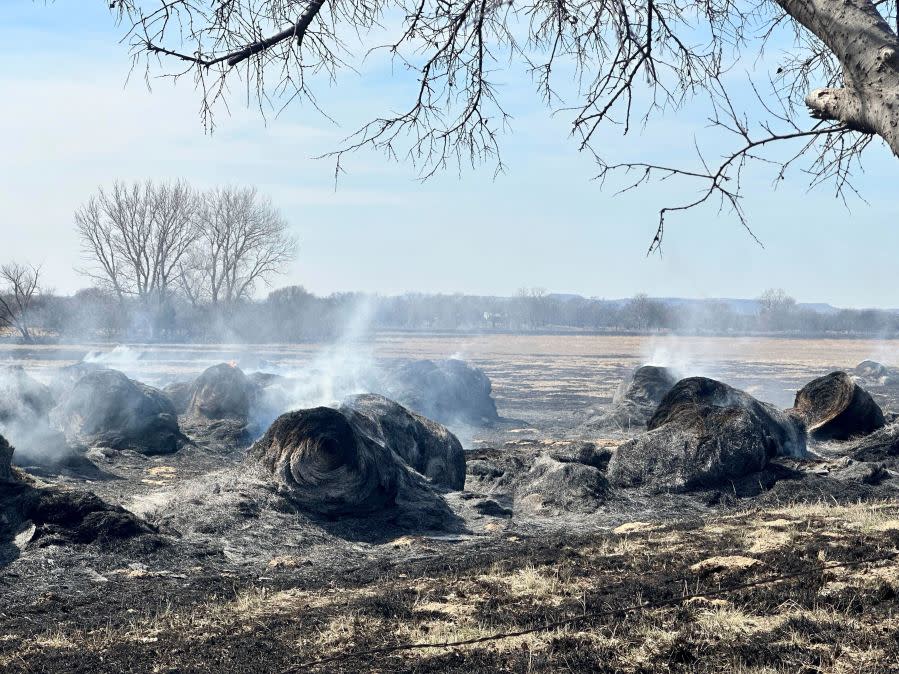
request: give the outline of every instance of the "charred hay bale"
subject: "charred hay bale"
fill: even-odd
[[[272,473],[289,498],[304,508],[326,516],[363,515],[394,505],[399,488],[401,464],[389,449],[369,438],[339,410],[322,407],[287,413],[276,419],[264,436],[253,445],[249,454],[256,458]]]
[[[677,377],[667,368],[656,366],[641,366],[632,371],[620,383],[609,408],[590,413],[585,426],[594,429],[606,429],[629,430],[633,428],[643,428],[663,398],[677,382]]]
[[[11,464],[14,449],[2,435],[0,435],[0,481],[8,481],[13,479]]]
[[[109,369],[104,364],[85,362],[81,361],[58,369],[48,384],[54,400],[58,402],[70,392],[74,386],[80,379],[88,374]]]
[[[250,373],[247,377],[251,384],[260,388],[281,385],[288,381],[288,378],[282,375],[271,373],[258,371]]]
[[[594,466],[574,461],[561,461],[544,452],[539,456],[530,470],[516,487],[516,506],[524,510],[539,512],[549,510],[572,512],[594,512],[604,502],[609,490],[609,483],[600,470]]]
[[[550,457],[558,461],[578,463],[594,467],[601,471],[605,471],[613,453],[609,447],[601,447],[589,442],[579,442],[568,446],[552,449],[546,452]]]
[[[495,402],[491,396],[492,386],[490,380],[483,371],[457,358],[437,361],[423,360],[407,363],[392,374],[387,390],[388,396],[425,417],[447,424],[463,423],[473,425],[489,424],[499,419]]]
[[[440,424],[408,410],[401,405],[383,396],[372,394],[350,396],[342,404],[341,411],[357,413],[371,435],[381,441],[395,452],[411,467],[438,485],[454,490],[464,489],[466,470],[464,451],[460,442],[450,431]]]
[[[46,465],[72,457],[71,449],[67,444],[64,436],[50,426],[49,413],[55,403],[50,388],[33,379],[19,366],[0,368],[0,430],[18,449],[17,460],[39,465]]]
[[[871,462],[882,462],[899,469],[899,423],[895,422],[864,436],[852,440],[843,448],[845,455],[856,461]]]
[[[8,366],[0,368],[0,425],[11,421],[24,422],[40,419],[46,419],[54,404],[54,400],[50,388],[33,379],[21,366]]]
[[[805,451],[805,434],[801,422],[739,390],[717,381],[701,377],[683,379],[665,396],[647,425],[648,431],[618,447],[609,464],[608,475],[611,484],[627,487],[646,485],[657,491],[667,490],[680,491],[717,486],[762,470],[774,456],[802,456]]]
[[[853,370],[853,374],[858,377],[868,380],[880,380],[889,375],[889,369],[884,365],[878,362],[871,360],[864,360],[857,365]]]
[[[837,371],[814,380],[801,389],[796,395],[793,411],[803,419],[812,437],[817,440],[846,440],[852,437],[867,434],[884,426],[885,420],[881,408],[865,390],[855,383],[851,377],[844,372]]]
[[[678,379],[670,369],[658,366],[645,365],[637,368],[622,380],[613,398],[613,404],[626,400],[649,405],[657,406],[676,383]]]
[[[31,520],[37,528],[31,540],[40,540],[44,544],[105,542],[119,539],[125,539],[154,532],[148,524],[120,506],[109,504],[91,492],[54,488],[30,490],[22,507],[24,517]]]
[[[223,363],[207,369],[197,378],[191,387],[187,413],[191,416],[212,420],[227,419],[248,420],[253,393],[253,386],[242,370],[229,364]]]
[[[189,405],[192,392],[193,382],[174,382],[164,386],[162,390],[172,403],[176,411],[179,415],[186,414]]]
[[[178,450],[184,438],[179,429],[176,411],[170,401],[161,391],[132,380],[117,370],[102,369],[91,372],[80,378],[52,413],[52,418],[70,442],[121,449],[130,449],[146,454],[168,454]]]

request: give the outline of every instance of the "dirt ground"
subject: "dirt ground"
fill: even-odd
[[[155,532],[132,539],[63,545],[52,540],[0,550],[0,671],[45,672],[540,671],[671,672],[899,672],[899,560],[899,498],[790,498],[789,481],[761,499],[648,497],[637,494],[612,497],[595,513],[518,515],[501,496],[470,489],[445,497],[466,523],[462,531],[439,534],[381,522],[321,522],[288,508],[239,452],[219,453],[192,447],[162,458],[127,452],[91,456],[98,472],[53,472],[37,476],[43,483],[90,491],[151,521]],[[785,408],[808,380],[868,358],[899,365],[899,343],[882,341],[564,336],[385,336],[347,351],[305,346],[128,347],[106,362],[140,380],[159,384],[197,374],[209,365],[229,360],[295,369],[363,353],[375,361],[459,356],[482,368],[490,376],[500,415],[511,421],[493,429],[457,429],[472,461],[527,462],[535,453],[587,439],[614,447],[616,438],[579,438],[576,424],[587,409],[607,405],[622,376],[638,363],[673,365],[682,375],[711,375]],[[103,346],[0,347],[0,360],[16,359],[38,378]],[[875,393],[885,410],[899,408],[890,395]]]

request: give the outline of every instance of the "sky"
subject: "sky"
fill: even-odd
[[[642,293],[667,297],[756,297],[767,288],[782,288],[802,302],[826,302],[845,307],[899,307],[894,279],[895,257],[899,250],[899,204],[893,186],[899,164],[883,150],[873,151],[858,184],[865,199],[843,206],[828,188],[809,191],[801,173],[772,190],[770,173],[749,173],[744,207],[762,247],[754,242],[732,216],[707,207],[669,219],[662,256],[646,256],[660,207],[691,194],[696,185],[654,185],[621,196],[593,181],[597,168],[568,135],[568,119],[552,113],[541,102],[528,79],[510,74],[501,88],[514,117],[502,143],[506,172],[495,178],[491,165],[461,173],[451,170],[422,184],[409,164],[390,162],[380,153],[363,151],[350,157],[335,188],[333,160],[315,158],[335,148],[361,122],[398,107],[412,95],[409,79],[375,58],[318,89],[320,100],[332,121],[302,102],[265,118],[236,91],[211,134],[205,131],[199,115],[199,97],[190,81],[154,80],[150,89],[140,76],[129,77],[129,54],[103,2],[4,0],[0,5],[0,38],[5,54],[0,63],[0,233],[0,259],[41,264],[48,286],[64,294],[90,284],[77,270],[85,266],[71,214],[99,187],[115,180],[185,179],[202,188],[218,185],[254,185],[280,208],[299,242],[298,256],[272,285],[300,284],[313,292],[365,291],[386,294],[424,292],[511,295],[524,286],[611,299]],[[602,149],[640,160],[692,160],[695,139],[705,140],[707,111],[696,108],[667,115],[622,137],[613,129],[599,139]]]

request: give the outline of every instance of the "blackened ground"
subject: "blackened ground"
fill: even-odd
[[[896,562],[825,571],[824,563],[855,561],[897,549],[896,433],[882,433],[875,447],[815,447],[822,457],[800,464],[784,460],[727,487],[688,495],[616,490],[604,495],[596,510],[564,512],[544,501],[542,511],[518,485],[539,456],[605,470],[609,454],[626,436],[585,435],[575,424],[586,408],[609,403],[620,376],[638,364],[641,349],[617,339],[582,345],[547,338],[518,356],[519,338],[499,337],[489,345],[473,345],[471,361],[490,375],[501,417],[523,421],[499,426],[456,429],[469,452],[468,491],[446,494],[447,503],[464,518],[465,532],[431,532],[388,519],[319,520],[290,507],[270,482],[248,470],[240,447],[216,439],[232,435],[226,426],[167,457],[95,448],[84,456],[95,469],[74,466],[41,476],[49,483],[95,493],[108,504],[125,506],[156,530],[122,539],[85,542],[16,538],[0,543],[0,671],[120,672],[124,671],[279,672],[311,659],[408,641],[441,642],[483,636],[646,601],[774,577],[785,571],[812,570],[809,576],[667,608],[635,612],[464,648],[404,651],[377,657],[348,658],[303,671],[502,671],[741,672],[891,671],[896,668]],[[784,339],[770,354],[745,354],[701,371],[784,407],[790,405],[796,390],[818,375],[857,363],[864,356],[829,346],[826,355]],[[378,356],[440,358],[456,349],[423,341],[411,350],[408,341]],[[873,393],[885,410],[896,409],[897,390],[885,387]],[[174,361],[166,375],[137,377],[162,384],[187,374]],[[885,470],[845,461],[847,451],[863,451]],[[232,357],[216,354],[210,364]]]
[[[197,587],[182,589],[178,579],[136,570],[87,585],[83,593],[43,595],[30,606],[3,603],[4,636],[0,643],[0,666],[6,671],[119,672],[123,671],[202,672],[348,671],[485,672],[505,671],[728,672],[829,671],[892,672],[899,661],[898,622],[899,565],[894,561],[864,561],[894,554],[899,540],[899,506],[884,503],[850,506],[802,505],[673,524],[630,523],[604,535],[499,536],[476,547],[460,548],[427,539],[398,540],[394,546],[415,551],[401,562],[321,569],[281,560],[255,578],[227,579],[197,575]],[[355,657],[352,652],[407,643],[443,643],[510,632],[642,603],[675,604],[583,620],[520,637],[498,639],[471,646],[421,649]],[[317,666],[307,663],[334,655],[344,659]],[[721,593],[729,587],[762,582],[750,588]],[[714,593],[680,602],[684,594]],[[779,576],[799,572],[805,575],[776,581]]]

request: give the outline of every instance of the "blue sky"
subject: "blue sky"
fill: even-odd
[[[127,82],[130,60],[103,2],[5,0],[0,6],[0,39],[5,46],[0,66],[0,122],[4,131],[0,159],[0,226],[4,243],[0,258],[42,263],[49,283],[59,292],[71,291],[87,283],[76,272],[81,260],[71,214],[98,186],[116,179],[185,178],[200,186],[252,183],[275,199],[300,241],[299,256],[275,285],[298,283],[317,293],[360,290],[392,294],[406,291],[511,294],[523,286],[609,298],[644,292],[657,296],[755,297],[768,287],[782,287],[802,301],[824,301],[843,306],[899,306],[892,273],[899,246],[899,206],[892,187],[899,164],[883,151],[874,151],[859,184],[867,201],[844,208],[827,188],[808,193],[802,174],[773,192],[768,172],[750,172],[745,207],[764,248],[757,246],[732,218],[711,208],[690,212],[669,221],[663,257],[645,257],[659,207],[695,188],[690,185],[653,186],[618,198],[591,180],[597,170],[567,136],[568,118],[550,115],[526,78],[511,73],[502,86],[515,119],[502,144],[507,172],[494,180],[491,168],[443,175],[421,184],[411,166],[389,162],[379,153],[354,154],[335,192],[332,161],[312,159],[333,148],[362,121],[400,106],[411,94],[408,79],[391,72],[382,61],[371,60],[319,90],[321,102],[339,125],[329,122],[309,106],[297,105],[266,121],[238,95],[231,99],[231,115],[218,114],[216,132],[205,134],[198,115],[199,100],[190,83],[154,82],[152,93],[138,76]],[[692,160],[694,136],[704,139],[705,111],[696,106],[662,118],[622,139],[613,129],[600,140],[609,153],[641,159]]]

